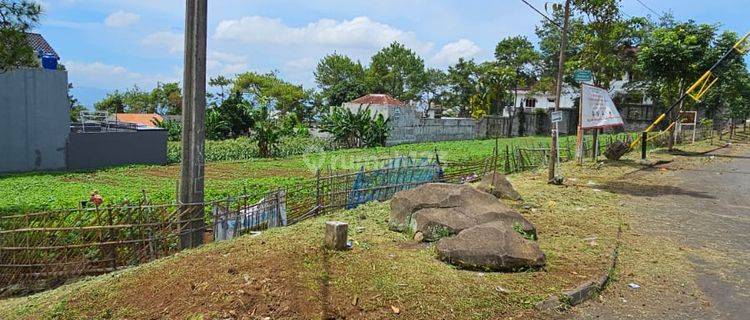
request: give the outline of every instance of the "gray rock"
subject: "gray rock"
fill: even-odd
[[[457,208],[428,208],[417,211],[414,215],[412,230],[423,234],[423,241],[432,242],[448,236],[453,236],[461,231],[477,224],[476,219],[468,216],[462,212]]]
[[[521,196],[503,174],[497,173],[487,173],[482,178],[476,188],[482,191],[491,194],[498,198],[512,200],[521,200]]]
[[[515,271],[525,268],[537,268],[545,265],[546,258],[536,242],[525,239],[509,225],[502,221],[494,221],[469,228],[460,232],[454,237],[441,239],[437,244],[438,258],[465,269],[497,271]]]
[[[413,189],[396,193],[391,201],[391,212],[389,220],[389,229],[401,232],[409,230],[422,231],[428,239],[424,227],[441,225],[457,232],[475,225],[493,221],[503,221],[512,226],[518,224],[525,233],[536,236],[536,227],[515,210],[507,206],[491,195],[476,189],[468,185],[433,183],[435,184],[426,184]],[[420,215],[420,221],[415,221],[416,213],[424,209],[453,209],[451,210],[429,210]],[[433,217],[436,221],[428,221]]]

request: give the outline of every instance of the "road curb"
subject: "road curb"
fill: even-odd
[[[536,304],[535,309],[539,311],[548,312],[553,311],[558,312],[562,312],[574,306],[578,305],[595,297],[606,289],[616,269],[620,246],[621,242],[622,226],[618,226],[615,249],[613,249],[612,260],[609,266],[607,273],[601,276],[595,281],[590,280],[583,283],[573,289],[564,291],[558,294],[551,295],[546,299]]]

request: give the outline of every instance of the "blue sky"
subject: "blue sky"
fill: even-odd
[[[442,0],[379,0],[375,1],[349,0],[209,0],[209,40],[208,75],[231,74],[249,70],[264,72],[278,70],[285,79],[312,88],[314,84],[312,72],[317,61],[326,54],[336,51],[366,62],[372,54],[392,41],[400,41],[419,53],[429,66],[444,68],[462,56],[482,60],[490,59],[496,42],[506,36],[525,35],[535,41],[534,28],[541,18],[519,0]],[[128,88],[136,85],[148,91],[158,82],[181,80],[184,0],[47,0],[42,2],[45,14],[37,31],[42,33],[57,51],[68,68],[70,81],[75,85],[74,94],[88,107],[111,90]],[[747,0],[718,0],[708,1],[686,0],[640,0],[656,12],[672,11],[677,19],[721,24],[723,29],[731,29],[743,34],[750,30],[750,20],[747,16]],[[654,14],[635,0],[622,0],[623,12],[632,16]],[[540,9],[544,7],[543,0],[529,0]]]

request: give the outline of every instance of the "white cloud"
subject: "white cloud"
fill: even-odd
[[[237,41],[250,44],[297,45],[313,45],[343,48],[376,49],[386,46],[392,42],[398,41],[415,50],[422,53],[428,52],[432,47],[432,43],[420,41],[413,32],[404,31],[385,24],[374,21],[367,17],[356,17],[350,20],[337,21],[330,19],[321,19],[302,27],[294,27],[286,25],[283,20],[259,16],[249,16],[236,20],[225,20],[220,22],[216,28],[215,37],[221,40]]]
[[[104,22],[106,26],[111,27],[126,27],[138,23],[140,20],[140,16],[134,13],[122,11],[118,11],[111,14],[105,18]]]
[[[481,48],[469,39],[459,39],[461,40],[444,45],[440,51],[433,56],[432,61],[435,65],[444,66],[456,63],[461,57],[466,58],[472,58],[481,52]]]
[[[142,41],[143,45],[161,50],[165,50],[172,54],[182,53],[184,49],[184,35],[180,33],[168,31],[162,31],[147,35]]]
[[[110,65],[100,62],[91,62],[65,61],[64,64],[69,72],[71,80],[76,86],[87,87],[113,89],[115,88],[122,89],[137,85],[142,88],[150,88],[156,85],[157,82],[171,82],[180,81],[181,77],[180,71],[176,70],[174,75],[152,74],[144,74],[131,71],[122,66]]]
[[[318,61],[311,57],[306,57],[287,61],[285,64],[285,68],[295,70],[299,70],[308,71],[314,69],[316,66]]]
[[[240,55],[219,51],[210,51],[207,61],[207,71],[209,75],[224,75],[228,76],[246,71],[248,71],[247,56]]]

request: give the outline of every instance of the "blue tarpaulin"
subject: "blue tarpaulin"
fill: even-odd
[[[366,171],[363,166],[356,176],[350,193],[347,200],[347,209],[353,209],[360,205],[374,200],[383,201],[391,198],[396,192],[413,188],[422,184],[442,181],[443,177],[443,171],[436,159],[430,159],[424,158],[418,159],[414,159],[410,157],[400,157],[388,160],[381,169]]]

